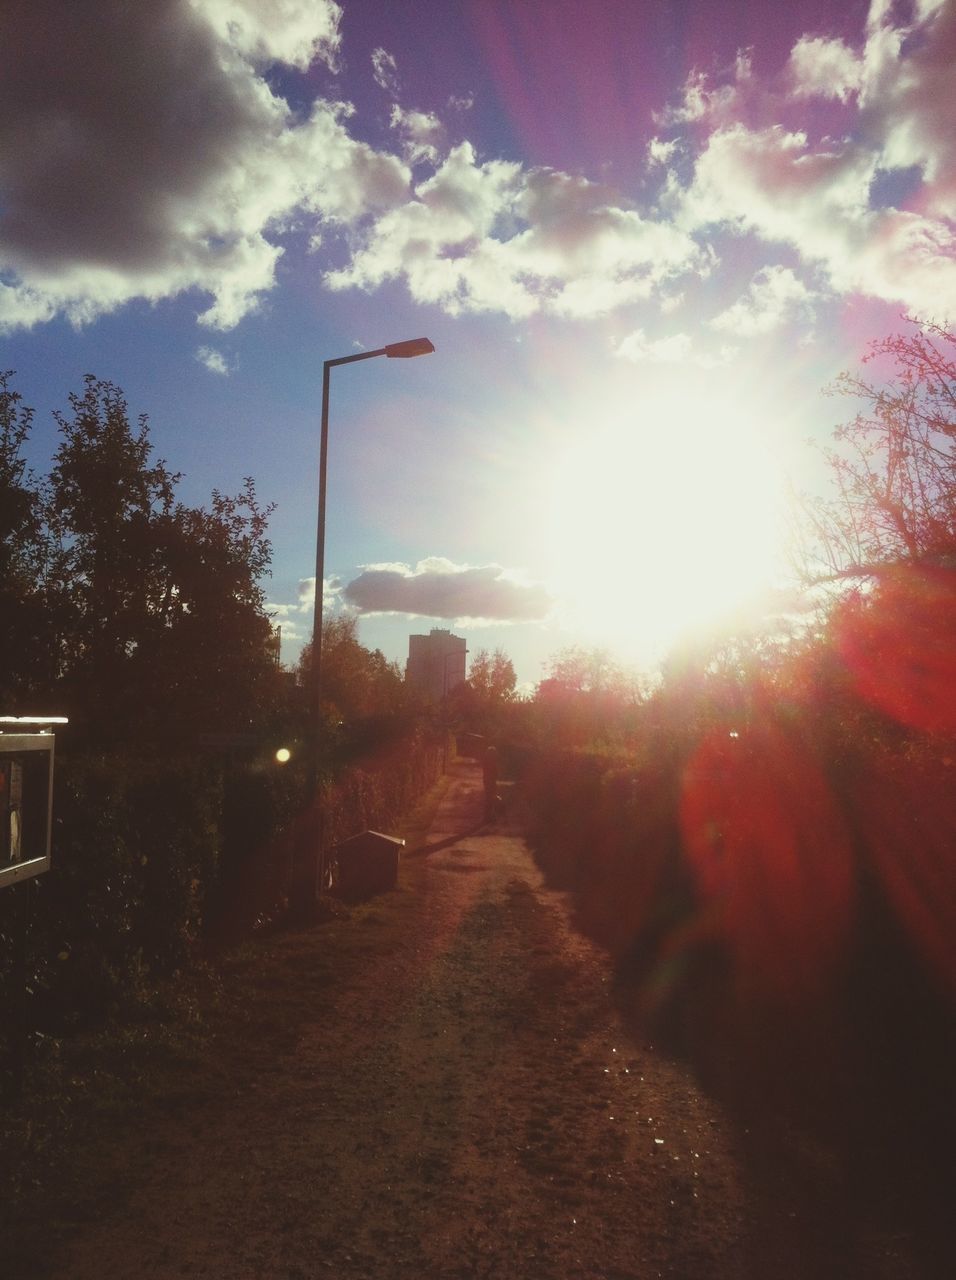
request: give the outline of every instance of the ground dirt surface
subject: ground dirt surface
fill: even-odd
[[[781,1130],[752,1134],[702,1090],[692,1071],[621,1014],[609,958],[574,929],[565,900],[546,887],[520,834],[505,821],[483,824],[480,769],[456,763],[425,845],[403,859],[398,889],[317,925],[259,938],[223,958],[221,995],[207,1045],[178,1072],[177,1084],[89,1136],[7,1237],[6,1280],[169,1280],[181,1276],[232,1279],[514,1277],[523,1280],[615,1280],[832,1277],[904,1280],[943,1273],[917,1234],[894,1225],[877,1206],[852,1205],[832,1156]]]

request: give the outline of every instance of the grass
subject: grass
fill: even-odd
[[[0,1107],[0,1235],[25,1198],[39,1191],[52,1194],[74,1159],[102,1128],[130,1122],[143,1106],[173,1103],[198,1085],[205,1069],[215,1062],[216,1042],[237,1010],[236,993],[255,1008],[253,1016],[265,1018],[265,1010],[302,1002],[300,987],[336,981],[333,965],[346,968],[369,949],[383,946],[383,924],[401,928],[405,912],[385,916],[374,900],[334,911],[323,928],[328,941],[328,964],[309,949],[310,972],[303,971],[295,935],[282,939],[279,931],[246,940],[210,962],[200,961],[157,988],[141,993],[142,1008],[127,1007],[97,1029],[62,1037],[32,1036],[22,1097]],[[408,853],[423,844],[450,780],[443,775],[397,827]]]

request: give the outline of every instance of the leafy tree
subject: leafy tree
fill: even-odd
[[[165,599],[162,565],[156,535],[159,522],[172,513],[177,476],[168,472],[163,461],[149,467],[151,449],[145,417],[134,434],[129,424],[126,404],[118,387],[87,377],[84,395],[70,394],[71,416],[54,413],[62,435],[50,479],[49,520],[60,544],[55,573],[61,612],[58,627],[63,684],[73,718],[96,707],[98,717],[115,721],[122,709],[131,710],[131,660],[144,643],[152,625],[164,625]]]
[[[322,632],[322,696],[323,714],[332,736],[364,746],[376,730],[386,733],[385,721],[400,719],[411,706],[399,666],[388,661],[380,650],[369,650],[358,641],[356,618],[345,615],[324,618]],[[314,706],[313,648],[311,641],[304,646],[298,669],[298,682],[305,692],[308,707]]]
[[[272,550],[265,534],[271,508],[260,506],[252,479],[247,477],[238,495],[228,496],[214,489],[208,509],[178,505],[157,523],[163,566],[162,605],[135,659],[137,681],[163,668],[167,687],[177,689],[180,722],[232,730],[249,728],[275,709],[280,677],[270,650],[272,627],[266,613],[261,579],[267,574]]]
[[[835,431],[836,447],[825,451],[837,491],[836,497],[809,504],[809,512],[817,546],[816,557],[830,576],[864,575],[893,562],[949,564],[956,555],[956,334],[950,329],[928,323],[912,332],[872,342],[863,363],[891,360],[896,374],[883,385],[875,385],[859,374],[843,373],[830,392],[859,399],[863,405],[852,420]]]
[[[51,549],[43,519],[44,497],[21,456],[32,423],[33,411],[23,405],[21,396],[10,388],[11,372],[0,374],[0,656],[0,711],[23,714],[51,709],[37,700],[49,693],[53,670],[53,654],[47,616],[49,600],[44,587]]]
[[[190,741],[200,729],[232,730],[249,726],[272,700],[278,676],[268,647],[271,631],[260,581],[271,561],[266,529],[271,508],[260,507],[251,479],[236,498],[213,492],[210,508],[190,508],[175,499],[178,476],[161,460],[153,462],[146,416],[133,429],[122,393],[116,385],[87,376],[83,395],[70,395],[70,414],[55,414],[62,435],[49,480],[45,517],[58,545],[48,567],[49,623],[57,638],[58,694],[77,731],[103,740]]]
[[[508,731],[507,727],[515,721],[516,700],[516,675],[513,664],[505,652],[499,647],[492,653],[482,648],[476,652],[470,663],[468,678],[451,689],[443,701],[443,715],[446,721],[458,731],[476,733],[499,741]]]
[[[643,699],[642,686],[634,673],[611,658],[607,651],[599,648],[584,648],[580,646],[572,646],[561,651],[550,661],[548,675],[538,688],[547,696],[551,693],[576,693],[613,701],[623,705],[635,704]]]
[[[645,699],[645,690],[637,675],[612,659],[604,649],[573,646],[558,653],[550,662],[548,676],[537,685],[535,700],[540,732],[550,741],[578,745],[592,742],[617,740],[630,734],[636,722],[635,717]]]
[[[469,669],[468,683],[481,702],[488,703],[500,703],[514,698],[516,683],[516,675],[513,663],[501,648],[497,648],[492,655],[485,649],[480,649],[472,659]]]

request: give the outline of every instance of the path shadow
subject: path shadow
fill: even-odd
[[[477,834],[484,830],[487,824],[482,822],[466,828],[441,840],[430,843],[425,843],[405,852],[404,858],[424,856],[449,847],[464,839]]]

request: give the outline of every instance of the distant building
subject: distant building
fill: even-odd
[[[406,669],[406,680],[420,689],[433,700],[438,701],[466,679],[466,640],[443,629],[432,629],[428,635],[410,635],[409,640],[409,653]]]

